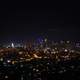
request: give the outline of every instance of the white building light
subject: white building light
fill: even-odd
[[[12,42],[11,47],[14,48],[14,44]]]

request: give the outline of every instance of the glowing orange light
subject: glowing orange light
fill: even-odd
[[[33,54],[35,58],[37,58],[39,57],[35,54]]]

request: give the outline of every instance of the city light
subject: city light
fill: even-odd
[[[11,47],[14,48],[14,43],[13,44],[12,42]]]
[[[33,54],[35,58],[37,58],[39,57],[35,54]]]
[[[4,72],[5,70],[5,68],[9,70],[12,70],[10,71],[6,71],[6,72],[10,73],[5,75],[4,76],[5,79],[9,79],[11,75],[15,74],[14,75],[17,73],[19,75],[20,79],[23,79],[24,80],[25,76],[27,80],[29,76],[30,80],[31,79],[31,75],[33,75],[33,78],[38,79],[42,79],[41,75],[44,75],[41,73],[46,72],[46,74],[50,74],[50,75],[53,74],[53,75],[57,73],[56,72],[59,74],[62,74],[67,72],[67,68],[69,67],[70,69],[74,69],[75,67],[72,63],[68,63],[70,62],[77,59],[78,60],[80,60],[80,47],[79,49],[76,47],[77,46],[69,42],[63,44],[60,42],[54,42],[54,44],[51,44],[47,42],[46,43],[45,45],[45,42],[42,43],[44,44],[41,44],[43,47],[36,45],[36,42],[34,47],[33,48],[33,43],[29,45],[31,46],[29,47],[28,48],[24,43],[23,46],[24,47],[19,47],[15,47],[13,43],[12,42],[12,46],[7,48],[5,47],[6,48],[1,48],[0,51],[0,67],[3,67],[4,68]],[[1,75],[3,73],[1,72],[0,72]],[[29,72],[29,73],[27,72],[28,70]],[[48,44],[47,45],[46,47],[46,44]],[[73,65],[68,65],[71,64]],[[49,77],[48,75],[46,76]],[[24,46],[26,46],[25,48]],[[55,67],[56,66],[58,67]]]

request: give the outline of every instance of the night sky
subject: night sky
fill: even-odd
[[[0,41],[9,40],[21,40],[21,39],[25,40],[29,38],[35,38],[43,36],[45,36],[54,40],[56,39],[57,40],[65,39],[70,40],[80,40],[80,14],[79,9],[73,8],[0,8]]]

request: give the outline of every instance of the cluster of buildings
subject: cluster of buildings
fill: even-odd
[[[0,73],[2,80],[4,80],[4,78],[10,80],[7,78],[10,78],[12,80],[11,73],[12,75],[15,79],[16,80],[47,80],[47,78],[53,77],[54,74],[56,74],[60,75],[67,72],[70,68],[72,71],[75,67],[75,66],[72,61],[76,62],[75,61],[75,60],[79,61],[80,59],[80,43],[78,42],[62,41],[57,42],[55,41],[50,41],[46,39],[43,40],[39,39],[38,41],[32,42],[28,42],[24,44],[18,44],[12,43],[6,46],[2,47],[0,47],[0,69],[1,69]],[[78,69],[80,68],[79,64],[78,66],[77,65]],[[67,62],[69,63],[64,63]],[[70,64],[72,65],[69,65]]]
[[[34,42],[33,43],[29,42],[26,43],[21,45],[22,44],[17,44],[11,43],[11,44],[6,46],[2,48],[0,48],[0,60],[3,61],[8,59],[7,63],[8,61],[8,63],[12,61],[13,64],[16,62],[25,61],[30,61],[34,59],[40,59],[44,58],[44,59],[48,58],[46,59],[51,59],[56,61],[69,60],[76,58],[80,58],[80,45],[79,41],[78,43],[67,41],[53,42],[55,41],[49,41],[46,39],[45,38],[43,42],[43,40],[39,40]],[[9,61],[10,59],[11,61]]]

